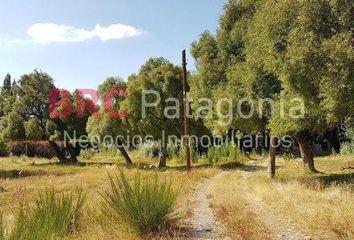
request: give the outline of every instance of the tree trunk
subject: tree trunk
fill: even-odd
[[[300,153],[304,163],[304,166],[308,168],[312,172],[317,172],[317,171],[314,164],[314,156],[312,150],[309,145],[302,133],[297,133],[296,135],[295,133],[295,138],[297,141],[299,145]]]
[[[122,155],[125,161],[126,165],[130,166],[130,165],[134,164],[133,163],[127,152],[123,146],[122,142],[118,139],[118,143],[117,148],[120,152]]]
[[[68,142],[65,144],[67,149],[68,149],[70,156],[69,158],[66,157],[64,153],[60,148],[55,141],[48,140],[49,145],[53,148],[57,157],[61,163],[77,163],[78,161],[72,145],[69,143]]]
[[[268,168],[269,176],[270,178],[274,178],[276,173],[276,168],[275,164],[276,156],[275,152],[276,150],[275,146],[276,144],[276,139],[274,137],[270,137],[269,155],[269,163]]]
[[[67,161],[67,160],[64,155],[55,141],[52,141],[48,140],[49,145],[54,149],[56,155],[59,160],[59,161],[63,163]]]
[[[160,170],[161,168],[165,168],[166,167],[167,153],[167,145],[165,137],[163,136],[161,140],[160,155],[160,159],[159,166]]]
[[[78,162],[74,148],[71,144],[70,142],[66,141],[65,143],[65,147],[68,151],[70,155],[69,159],[67,160],[72,163],[76,163]]]
[[[119,147],[119,146],[117,147],[118,149],[122,155],[124,159],[126,164],[129,166],[133,164],[131,159],[126,151],[124,147]]]

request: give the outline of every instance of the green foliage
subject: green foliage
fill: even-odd
[[[155,158],[159,157],[160,151],[160,147],[158,142],[152,142],[154,143],[149,142],[151,143],[144,144],[140,146],[139,147],[138,151],[139,155],[143,156],[144,157],[151,158]]]
[[[7,145],[0,137],[0,157],[7,156],[8,154],[8,150],[9,150]]]
[[[169,181],[158,178],[157,173],[152,177],[143,178],[139,173],[136,174],[134,180],[130,182],[122,171],[117,175],[113,179],[110,175],[111,190],[104,193],[103,196],[104,202],[102,210],[105,215],[125,227],[142,234],[157,231],[172,224],[176,219],[174,213],[175,209],[174,206],[178,193],[172,189],[171,182]]]
[[[218,146],[210,147],[208,150],[207,155],[206,157],[210,164],[213,164],[221,162],[232,161],[240,161],[241,159],[241,152],[238,147],[238,146],[232,143],[228,143]]]
[[[129,130],[129,126],[127,125],[125,120],[112,118],[107,112],[107,111],[103,105],[99,110],[100,118],[97,118],[94,116],[89,117],[88,122],[87,120],[86,130],[89,136],[98,136],[102,138],[107,135],[111,136],[114,138],[119,135],[120,136],[124,136]],[[104,98],[108,92],[115,89],[119,89],[124,90],[127,88],[127,84],[120,78],[109,77],[98,87],[98,91],[100,95],[101,101],[104,102]],[[113,100],[112,104],[115,111],[119,112],[121,107],[122,102],[124,98],[123,96],[116,96]]]
[[[25,134],[24,121],[22,117],[14,110],[9,113],[4,117],[1,120],[1,137],[4,139],[16,140],[20,140],[25,138]]]
[[[75,198],[72,194],[59,194],[53,189],[47,189],[44,193],[40,193],[34,203],[34,206],[27,205],[22,207],[16,217],[14,228],[11,233],[9,239],[13,240],[18,239],[28,240],[62,239],[66,238],[77,225],[80,217],[80,211],[84,203],[85,198],[81,189]]]
[[[347,142],[341,145],[340,153],[343,155],[350,155],[354,154],[354,127],[352,127],[347,130],[347,136],[349,140],[349,142]]]
[[[197,162],[198,161],[200,157],[194,144],[191,144],[190,149],[190,158],[193,163]],[[184,146],[182,145],[179,150],[179,156],[181,163],[185,163],[186,161],[186,151]]]
[[[44,136],[43,129],[41,129],[36,119],[32,118],[31,117],[24,125],[25,129],[26,139],[33,140],[41,140],[43,137]]]
[[[174,65],[164,58],[150,58],[141,68],[137,75],[133,75],[128,78],[128,91],[129,93],[124,103],[124,109],[128,110],[129,117],[128,119],[133,131],[143,135],[151,135],[156,140],[161,139],[162,131],[168,136],[173,134],[178,136],[181,132],[182,121],[181,117],[170,119],[165,118],[165,107],[175,107],[175,102],[165,102],[169,98],[177,98],[180,104],[177,107],[179,113],[182,113],[182,76],[182,72],[180,67]],[[161,98],[161,102],[157,106],[146,108],[146,116],[142,117],[143,95],[143,90],[152,90],[157,92]],[[146,94],[146,103],[151,103],[156,101],[156,96],[153,94]],[[177,112],[171,109],[168,114],[172,115]]]
[[[1,89],[1,93],[2,95],[6,95],[10,94],[12,88],[11,75],[9,74],[7,74],[4,79],[2,88]]]

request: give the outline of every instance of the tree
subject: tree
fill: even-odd
[[[282,98],[289,99],[298,97],[304,100],[306,107],[305,117],[301,119],[292,119],[288,117],[281,117],[278,111],[269,125],[273,133],[280,134],[292,134],[298,142],[303,160],[310,170],[315,172],[314,160],[307,136],[311,133],[322,133],[327,129],[353,115],[353,94],[354,90],[353,65],[353,28],[354,24],[352,16],[354,1],[344,0],[329,1],[325,0],[316,0],[306,1],[292,0],[284,1],[266,0],[258,9],[248,33],[249,45],[249,58],[256,59],[270,72],[280,80],[284,89]]]
[[[171,135],[181,136],[182,130],[182,119],[181,115],[182,111],[182,71],[180,67],[175,66],[163,58],[150,58],[141,68],[138,74],[131,75],[128,79],[128,95],[124,103],[124,109],[128,110],[128,121],[134,133],[138,133],[144,136],[150,136],[155,140],[159,140],[161,145],[159,167],[162,168],[166,167],[166,160],[168,156],[167,151],[167,138]],[[146,90],[150,92],[144,92]]]
[[[55,89],[54,81],[48,74],[34,69],[33,73],[22,75],[17,84],[12,86],[16,86],[16,97],[15,108],[19,115],[26,121],[31,124],[26,126],[28,130],[27,134],[33,134],[34,120],[39,128],[38,132],[42,134],[41,139],[43,140],[47,140],[54,150],[60,162],[66,163],[69,162],[77,162],[76,155],[73,150],[71,143],[67,142],[65,145],[70,156],[67,158],[65,152],[61,150],[55,140],[58,140],[61,132],[57,125],[49,117],[49,91]],[[25,135],[25,129],[20,131]],[[39,136],[35,137],[39,139]]]
[[[32,118],[30,119],[24,123],[24,127],[26,138],[26,139],[35,140],[42,140],[43,135],[43,129],[41,129],[36,119]]]
[[[99,114],[99,118],[98,115],[91,116],[88,120],[86,129],[90,136],[94,136],[98,135],[103,141],[105,136],[110,136],[114,139],[114,143],[120,152],[124,159],[127,165],[132,165],[132,161],[128,154],[123,145],[125,142],[119,137],[128,135],[129,127],[125,119],[121,119],[112,117],[107,111],[108,111],[104,104],[100,107]],[[105,99],[107,94],[111,93],[116,90],[126,90],[127,84],[121,78],[109,77],[98,87],[98,92],[100,96],[102,103],[105,103]],[[112,104],[115,112],[119,112],[124,96],[119,96],[117,93],[111,100],[108,104]]]
[[[15,90],[12,86],[10,74],[7,74],[3,82],[3,85],[1,89],[0,100],[0,117],[9,112],[12,110],[13,104],[14,103],[16,99],[15,94],[16,96]]]
[[[215,36],[203,32],[198,42],[192,43],[192,54],[196,60],[197,66],[197,73],[191,80],[191,93],[197,97],[212,96],[214,102],[226,97],[236,100],[243,98],[255,99],[260,98],[269,98],[275,101],[274,114],[269,106],[255,106],[254,118],[244,120],[235,115],[232,122],[221,127],[217,123],[221,119],[217,116],[212,116],[204,122],[211,129],[219,128],[224,132],[233,127],[241,127],[250,131],[256,131],[268,127],[274,135],[290,134],[297,140],[304,163],[308,166],[311,171],[316,171],[309,142],[311,134],[320,133],[345,120],[353,115],[353,68],[353,41],[354,32],[353,1],[345,0],[312,0],[308,1],[294,0],[277,1],[273,0],[229,0],[219,21],[219,27]],[[288,114],[282,116],[280,109],[284,108],[287,113],[298,106],[295,98],[303,99],[307,110],[302,118],[294,118]],[[251,108],[246,104],[242,107],[246,112]],[[226,112],[229,110],[227,105],[221,109]],[[272,155],[270,163],[274,164]],[[276,169],[272,165],[269,169]]]
[[[11,75],[9,74],[7,74],[4,79],[2,89],[1,88],[1,93],[2,95],[6,95],[10,94],[12,87],[11,79]]]
[[[17,111],[14,110],[9,113],[4,117],[1,120],[1,124],[0,122],[1,128],[0,130],[1,134],[1,139],[16,140],[22,140],[26,138],[25,133],[24,122],[22,116],[19,115]]]

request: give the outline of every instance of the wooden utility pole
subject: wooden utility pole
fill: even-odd
[[[189,143],[190,131],[189,120],[187,114],[188,114],[189,106],[188,98],[187,93],[189,89],[187,81],[187,72],[186,65],[187,67],[186,56],[186,52],[187,51],[183,50],[182,55],[182,59],[183,79],[183,92],[184,118],[184,136],[183,140],[185,148],[187,165],[187,171],[191,171],[190,149],[190,141]]]

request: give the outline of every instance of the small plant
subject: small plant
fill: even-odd
[[[122,171],[117,175],[113,179],[110,175],[111,190],[104,193],[102,196],[104,200],[103,205],[103,214],[124,226],[141,234],[145,234],[157,231],[171,225],[178,218],[176,218],[174,205],[178,194],[172,189],[170,181],[160,180],[157,175],[143,179],[138,172],[135,176],[134,180],[130,182]]]
[[[54,189],[47,189],[44,193],[40,193],[36,199],[33,206],[27,205],[21,207],[16,217],[13,229],[8,239],[15,240],[21,239],[28,240],[63,239],[68,236],[77,224],[81,209],[85,198],[81,189],[75,199],[71,194],[57,194]]]

